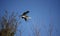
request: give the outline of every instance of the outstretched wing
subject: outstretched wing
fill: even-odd
[[[25,12],[21,15],[25,15],[30,12],[28,11]]]
[[[25,19],[26,22],[27,20],[27,18],[23,18]]]

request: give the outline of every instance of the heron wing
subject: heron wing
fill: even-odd
[[[28,11],[25,12],[21,15],[25,15],[30,12]]]
[[[26,22],[27,20],[27,18],[23,18],[25,19]]]

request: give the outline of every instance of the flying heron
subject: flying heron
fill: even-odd
[[[21,18],[25,20],[26,22],[29,18],[30,20],[30,17],[26,15],[30,12],[28,11],[27,11],[25,12],[21,15]]]

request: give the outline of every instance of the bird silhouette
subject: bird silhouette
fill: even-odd
[[[28,11],[24,12],[21,16],[21,18],[25,20],[26,22],[29,18],[30,17],[26,15],[30,12]]]

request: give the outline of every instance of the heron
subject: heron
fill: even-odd
[[[26,15],[30,12],[28,11],[24,12],[21,16],[21,18],[25,20],[26,21],[32,17],[30,17]]]

